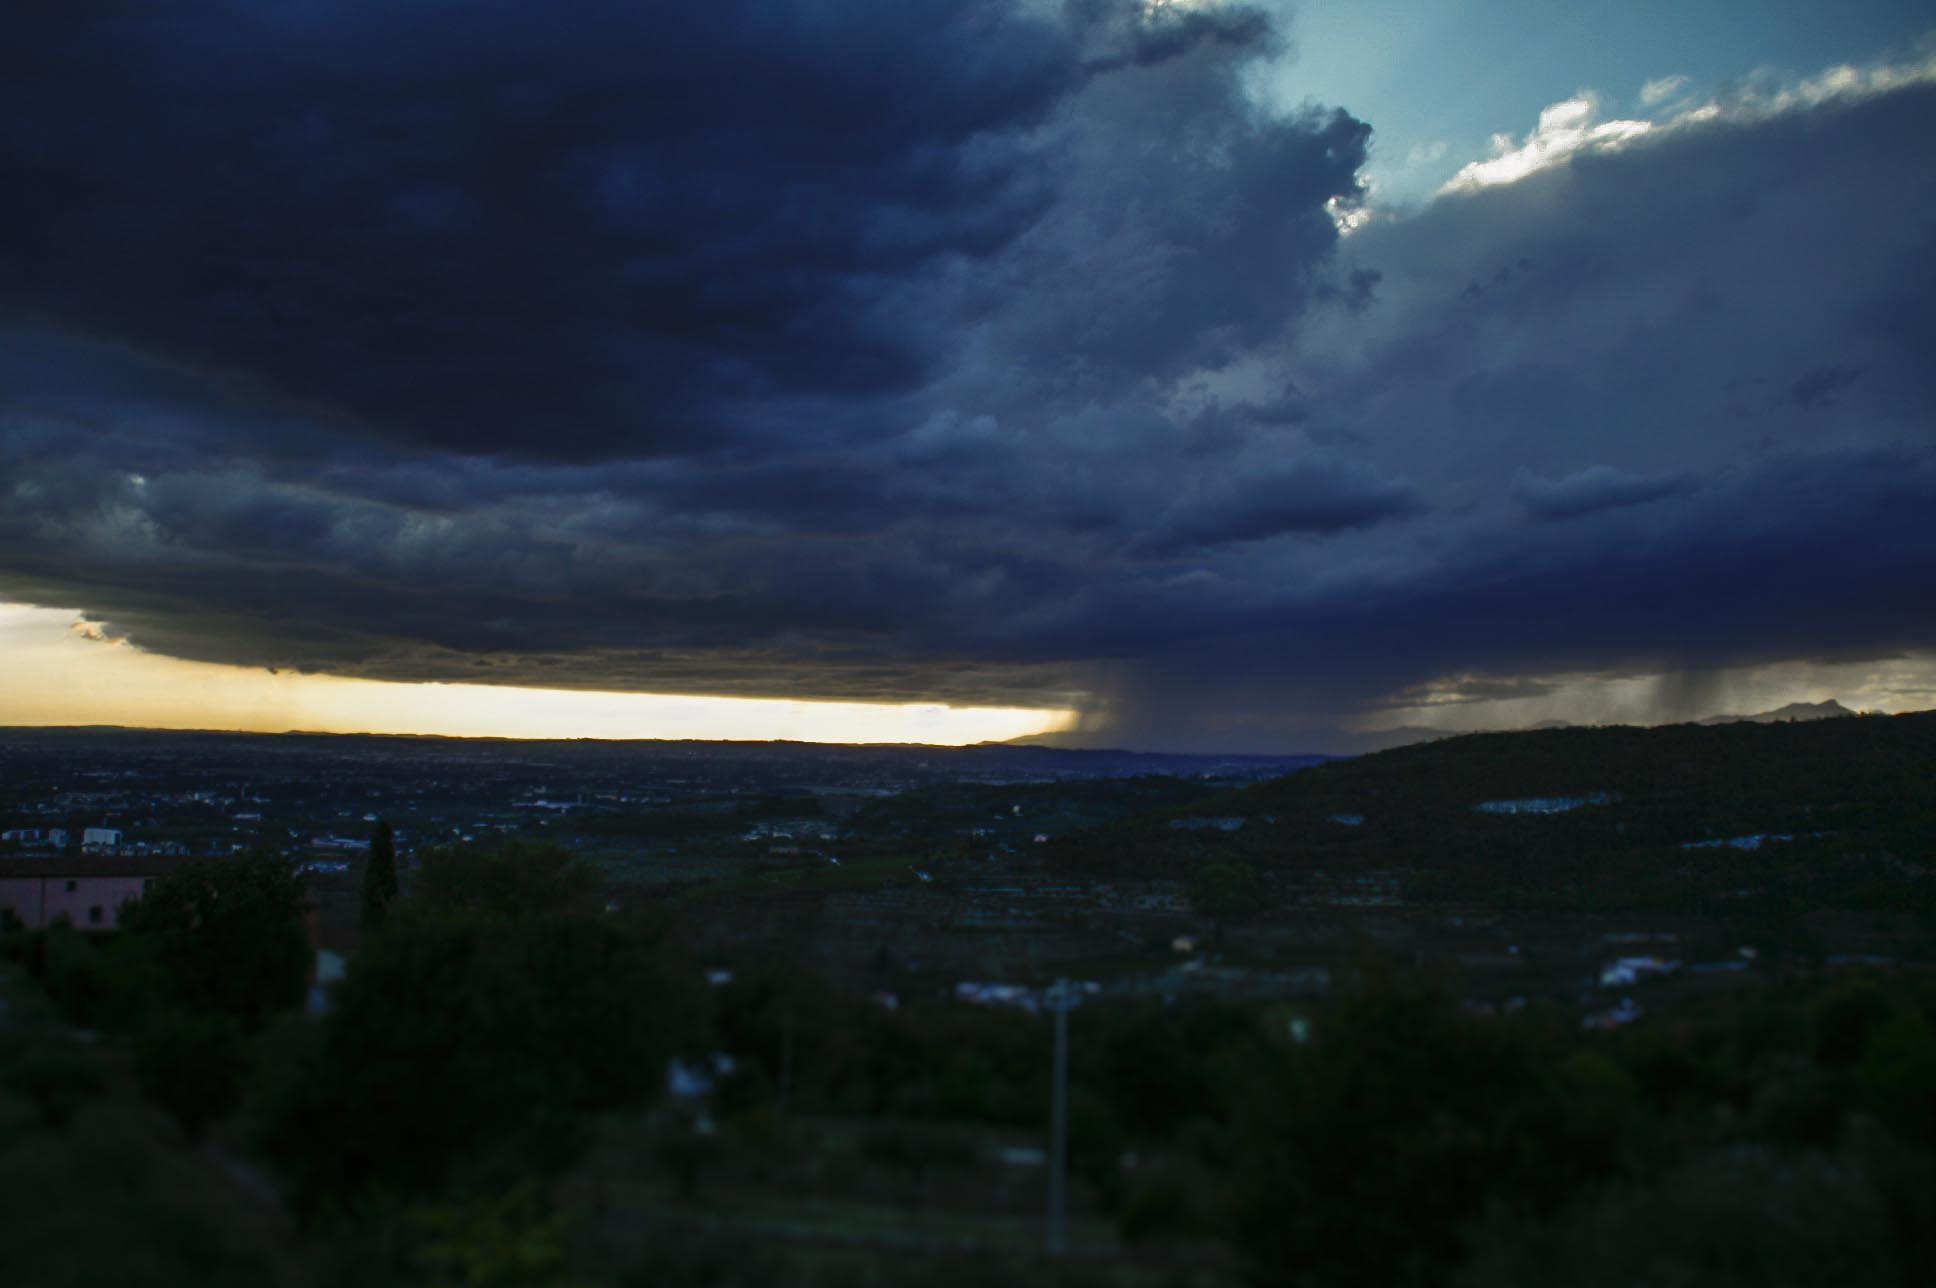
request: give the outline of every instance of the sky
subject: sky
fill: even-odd
[[[1275,9],[1297,56],[1273,61],[1268,77],[1272,101],[1286,106],[1308,101],[1342,104],[1375,127],[1364,176],[1387,202],[1424,203],[1467,162],[1486,155],[1494,134],[1522,135],[1544,107],[1588,91],[1617,116],[1651,115],[1663,103],[1686,97],[1703,100],[1761,82],[1794,83],[1833,67],[1912,61],[1918,42],[1936,26],[1924,7],[1890,0],[1855,0],[1834,4],[1805,0],[1629,0],[1622,4],[1555,6],[1543,0],[1309,0]],[[1669,97],[1649,101],[1648,85]]]
[[[1231,4],[1215,0],[723,0],[704,6],[433,0],[80,0],[0,11],[0,634],[0,723],[964,742],[1053,731],[1099,745],[1227,751],[1343,750],[1391,729],[1686,719],[1832,697],[1875,711],[1936,707],[1936,26],[1919,4],[1655,3],[1565,8],[1519,0]]]

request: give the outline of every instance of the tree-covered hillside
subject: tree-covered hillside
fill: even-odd
[[[1052,859],[1069,871],[1188,877],[1208,862],[1243,863],[1266,875],[1360,870],[1405,871],[1411,896],[1594,907],[1666,907],[1688,911],[1775,888],[1821,907],[1922,907],[1930,904],[1936,850],[1936,713],[1791,724],[1573,729],[1464,736],[1321,765],[1166,813],[1156,813],[1057,839]]]

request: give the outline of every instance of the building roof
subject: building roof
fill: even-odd
[[[165,875],[178,869],[189,860],[181,856],[157,855],[122,856],[85,854],[75,857],[57,855],[12,857],[0,857],[0,879],[41,878],[74,879],[92,877],[147,877]]]

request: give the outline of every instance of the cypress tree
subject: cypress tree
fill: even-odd
[[[374,931],[381,926],[390,903],[397,897],[399,886],[395,863],[393,832],[387,821],[378,821],[371,836],[362,885],[362,927],[365,932]]]

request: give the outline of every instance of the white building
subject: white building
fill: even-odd
[[[123,842],[124,832],[120,829],[97,827],[89,827],[84,830],[82,843],[84,849],[97,847],[104,848],[118,848]]]

